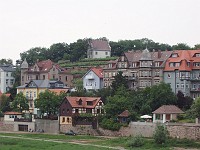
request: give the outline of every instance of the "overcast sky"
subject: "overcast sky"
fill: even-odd
[[[167,43],[171,45],[179,43],[186,43],[190,46],[200,43],[200,0],[0,0],[0,59],[4,58],[8,59],[9,58],[15,60],[20,58],[20,53],[28,50],[33,47],[48,47],[54,43],[63,42],[69,43],[74,42],[78,39],[86,38],[92,38],[107,37],[110,41],[115,41],[128,39],[131,40],[144,38],[148,38],[160,43]]]

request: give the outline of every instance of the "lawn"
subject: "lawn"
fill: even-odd
[[[127,147],[127,141],[129,141],[132,137],[107,138],[103,137],[83,136],[80,135],[76,136],[67,136],[62,134],[58,135],[40,134],[34,134],[28,133],[30,134],[16,134],[0,133],[0,150],[34,150],[38,149],[47,150],[54,150],[58,149],[60,150],[64,149],[77,150],[81,149],[82,150],[106,150],[109,148],[103,147],[98,147],[94,145],[104,146],[119,147],[123,147],[127,149],[131,149],[130,147]],[[165,150],[171,150],[175,147],[188,148],[186,149],[197,148],[195,149],[200,148],[200,142],[190,141],[192,140],[181,139],[183,140],[177,139],[169,139],[167,143],[160,145],[155,144],[154,140],[149,138],[143,138],[141,139],[145,142],[144,143],[141,147],[135,147],[132,149],[137,150],[141,150],[146,149],[152,150],[156,149]],[[73,144],[69,142],[73,142],[85,144],[90,144],[88,145],[83,145]],[[1,137],[4,136],[11,136],[10,138],[6,137]],[[11,138],[13,136],[16,138]]]

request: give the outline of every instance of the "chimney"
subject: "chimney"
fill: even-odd
[[[161,58],[161,50],[158,50],[158,58]]]

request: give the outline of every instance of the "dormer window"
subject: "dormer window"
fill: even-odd
[[[79,98],[78,105],[82,105],[82,100],[80,99]]]
[[[122,56],[121,59],[121,61],[124,61],[124,56]]]
[[[92,106],[93,104],[93,102],[91,101],[87,101],[87,105]]]
[[[200,57],[200,53],[196,53],[195,56],[196,57]]]
[[[160,63],[159,62],[155,62],[155,67],[159,67],[160,65]]]
[[[179,54],[175,53],[174,54],[173,53],[171,57],[176,58],[174,57],[178,57],[178,55]]]
[[[110,62],[109,67],[110,68],[112,68],[112,64]]]

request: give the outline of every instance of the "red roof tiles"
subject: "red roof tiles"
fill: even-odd
[[[103,69],[101,68],[92,68],[91,71],[93,71],[99,78],[103,78]]]
[[[100,97],[66,97],[66,98],[69,102],[73,108],[95,108],[95,107],[101,99]],[[88,103],[90,100],[91,104],[92,105],[87,105],[87,101]],[[80,105],[79,101],[82,101],[80,106],[79,103]]]
[[[122,117],[128,117],[130,114],[131,113],[127,110],[123,111],[120,115],[117,116]]]
[[[18,112],[5,112],[4,115],[22,115],[22,113]]]

